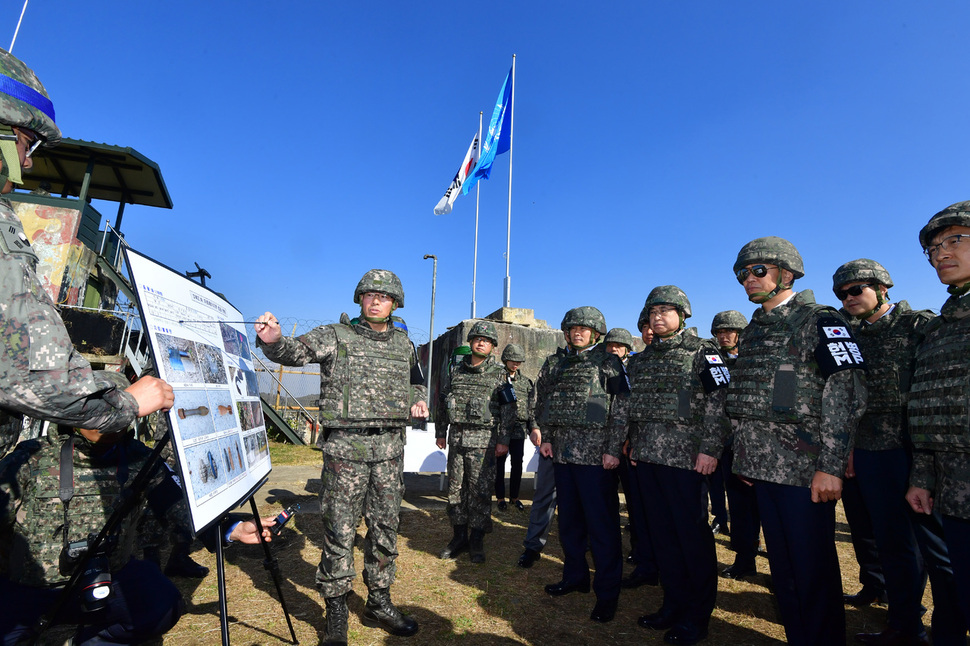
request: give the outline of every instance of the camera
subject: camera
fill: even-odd
[[[83,612],[88,613],[97,612],[106,608],[112,594],[110,564],[105,547],[103,545],[99,552],[89,559],[80,577],[78,586],[81,596],[81,607]],[[94,541],[94,537],[90,536],[86,539],[69,542],[63,547],[59,559],[59,571],[64,576],[72,576],[78,565],[88,553],[90,544]]]

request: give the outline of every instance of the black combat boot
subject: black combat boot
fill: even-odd
[[[468,529],[467,525],[455,525],[453,529],[454,533],[453,538],[446,547],[440,554],[440,559],[453,559],[468,549]]]
[[[471,563],[484,563],[486,559],[484,547],[484,541],[485,531],[481,529],[472,529],[469,543],[470,559]]]
[[[347,592],[342,595],[325,598],[326,616],[326,641],[323,642],[323,646],[347,646],[348,620],[349,613],[347,603]]]
[[[186,543],[174,545],[169,559],[164,571],[164,574],[169,577],[173,576],[191,578],[205,578],[210,570],[206,567],[198,564],[191,559],[189,555],[190,544]]]
[[[404,637],[413,636],[418,630],[419,626],[415,620],[401,613],[392,602],[390,598],[389,588],[370,590],[365,607],[364,620],[369,620],[394,635]]]

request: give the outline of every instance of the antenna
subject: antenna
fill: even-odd
[[[12,53],[13,48],[27,7],[29,0],[25,0],[20,17],[18,21],[17,26],[10,45],[9,52]]]

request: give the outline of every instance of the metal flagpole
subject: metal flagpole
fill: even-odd
[[[472,319],[476,318],[476,291],[477,269],[477,254],[478,236],[479,208],[480,190],[481,182],[476,182],[476,206],[475,225],[472,286],[471,315]],[[479,150],[481,149],[482,123],[483,112],[480,110],[480,120],[478,134],[478,140]]]
[[[12,54],[13,47],[19,33],[19,31],[29,0],[25,0],[13,37],[8,51]]]
[[[423,259],[433,259],[433,273],[431,299],[431,310],[430,327],[428,348],[427,371],[427,385],[428,391],[427,401],[429,412],[429,419],[434,419],[431,417],[432,405],[432,383],[433,355],[435,304],[436,287],[437,257],[433,254],[426,254]]]
[[[510,261],[511,212],[512,169],[512,158],[513,150],[512,146],[514,130],[514,103],[515,81],[515,61],[516,57],[514,53],[513,56],[511,78],[512,87],[511,96],[511,105],[509,148],[509,174],[508,207],[507,244],[506,257],[506,272],[504,288],[504,307],[510,307],[510,275],[509,271]]]

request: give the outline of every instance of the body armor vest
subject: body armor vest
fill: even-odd
[[[499,416],[498,406],[493,400],[492,396],[501,378],[503,370],[489,357],[477,367],[473,367],[465,360],[452,372],[449,390],[445,398],[445,404],[448,411],[449,423],[482,426],[488,426]]]
[[[730,417],[781,423],[800,423],[810,418],[818,419],[821,412],[822,397],[825,381],[815,368],[814,347],[806,349],[808,354],[792,346],[792,340],[802,326],[820,312],[833,310],[829,307],[812,303],[795,303],[787,317],[777,322],[765,325],[753,321],[744,329],[739,345],[741,351],[731,371],[732,376],[726,399],[726,411]]]
[[[970,450],[970,365],[970,316],[945,321],[939,317],[928,324],[925,339],[919,347],[908,406],[908,415],[910,435],[916,448],[953,447]]]
[[[690,416],[690,403],[692,394],[693,370],[694,359],[702,344],[699,338],[684,332],[680,339],[667,341],[657,346],[648,347],[628,364],[631,391],[629,407],[629,420],[635,422],[669,422],[688,423]]]
[[[592,428],[605,428],[607,424],[610,399],[601,378],[601,366],[607,358],[605,347],[601,344],[586,352],[566,354],[560,357],[554,372],[555,376],[555,389],[548,394],[545,406],[545,423],[554,426],[577,429]]]
[[[338,345],[332,372],[329,376],[321,375],[320,419],[324,427],[373,427],[406,425],[410,412],[410,374],[413,349],[406,333],[394,327],[385,332],[376,332],[365,324],[351,325],[336,324],[329,327],[336,333]]]
[[[905,301],[898,302],[893,312],[871,325],[853,325],[853,330],[868,367],[867,375],[868,399],[865,415],[903,414],[911,381],[914,346],[917,340],[913,331],[923,317],[922,312],[913,312]]]
[[[524,425],[530,421],[529,414],[529,407],[530,391],[533,385],[530,379],[521,374],[521,372],[517,372],[516,378],[510,381],[514,389],[516,400],[515,404],[516,408],[516,415],[518,422]]]

